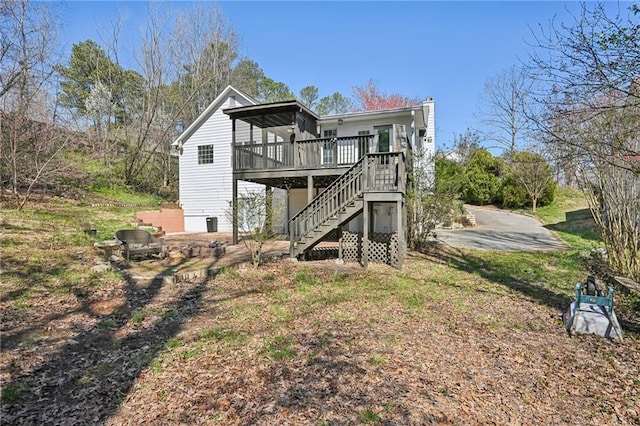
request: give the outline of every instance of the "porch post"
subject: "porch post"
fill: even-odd
[[[289,210],[290,204],[290,191],[291,190],[287,189],[286,202],[286,224],[289,236],[290,248],[289,254],[291,259],[295,259],[294,252],[294,228],[289,220],[291,219]]]
[[[237,201],[238,193],[238,180],[233,176],[232,183],[232,224],[233,228],[232,235],[232,242],[234,245],[239,243],[238,236],[238,199]]]
[[[312,201],[314,197],[313,192],[313,185],[314,185],[313,181],[313,177],[312,175],[308,175],[307,178],[307,187],[308,205]]]
[[[270,233],[273,232],[273,194],[271,186],[265,186],[265,230]]]
[[[363,230],[362,253],[362,263],[365,268],[369,267],[368,266],[369,250],[369,227],[370,217],[369,207],[370,203],[366,200],[366,196],[363,202]]]
[[[405,231],[406,227],[404,226],[406,215],[406,208],[405,203],[400,199],[397,203],[397,211],[396,226],[398,238],[398,265],[396,265],[398,269],[402,269],[404,258],[404,254],[406,251],[406,244]]]
[[[236,118],[232,119],[232,139],[231,143],[232,171],[234,171],[238,168],[236,162]]]
[[[297,131],[296,120],[296,114],[292,112],[291,124],[293,132],[293,137],[290,137],[290,147],[292,151],[292,166],[296,168],[302,165],[304,160],[300,157],[300,146],[298,140],[303,138],[301,133]]]
[[[238,189],[237,180],[234,175],[232,178],[232,241],[233,245],[238,244],[238,223],[237,219],[238,215],[237,203]],[[234,174],[237,168],[236,159],[236,122],[235,117],[232,121],[232,169]]]

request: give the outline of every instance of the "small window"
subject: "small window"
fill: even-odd
[[[214,145],[199,145],[198,148],[198,164],[213,164],[214,160]]]

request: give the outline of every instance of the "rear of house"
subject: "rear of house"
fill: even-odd
[[[287,101],[262,105],[229,85],[174,143],[180,152],[180,203],[184,211],[185,231],[190,232],[231,231],[236,244],[247,214],[243,194],[260,191],[282,206],[280,217],[275,217],[271,207],[268,219],[281,232],[289,235],[291,257],[306,257],[320,242],[334,238],[354,238],[354,259],[390,262],[401,267],[406,245],[406,193],[411,167],[417,160],[416,152],[421,152],[422,168],[428,178],[423,182],[413,182],[414,186],[429,187],[433,184],[434,120],[434,103],[431,98],[416,106],[377,111],[368,111],[320,117],[297,101]]]
[[[231,121],[227,115],[223,113],[223,109],[255,104],[254,100],[229,85],[207,108],[178,138],[173,144],[179,151],[179,191],[180,205],[184,212],[184,228],[186,232],[205,232],[209,231],[232,232],[232,225],[228,214],[232,193],[231,134],[232,136]],[[248,190],[264,190],[262,185],[242,181],[239,185],[240,194]]]
[[[320,117],[296,100],[231,108],[223,110],[232,118],[233,198],[240,200],[238,186],[243,182],[253,182],[286,192],[285,231],[289,234],[291,258],[314,258],[313,251],[318,244],[336,240],[340,243],[338,257],[349,260],[360,260],[365,266],[369,260],[388,263],[401,268],[406,248],[407,210],[407,191],[416,147],[422,153],[423,165],[432,171],[432,156],[434,145],[433,100],[429,99],[423,103],[410,107]],[[431,186],[433,172],[426,172],[428,182],[420,182],[420,186]],[[242,214],[239,202],[232,215],[240,219]],[[233,242],[239,241],[240,228],[234,227]]]

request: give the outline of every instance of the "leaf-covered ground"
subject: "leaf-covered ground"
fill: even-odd
[[[287,259],[258,268],[228,269],[209,281],[170,284],[113,272],[92,275],[92,280],[65,292],[64,281],[43,283],[40,293],[17,294],[22,287],[2,288],[2,405],[0,417],[3,424],[371,424],[639,424],[640,420],[640,343],[633,335],[618,343],[591,336],[569,337],[562,327],[561,312],[570,299],[573,285],[581,276],[571,255],[554,253],[500,255],[474,252],[440,252],[435,256],[412,255],[402,271],[374,264],[368,270],[331,261],[290,263]]]

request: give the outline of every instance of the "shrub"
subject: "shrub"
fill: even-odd
[[[486,149],[481,149],[475,152],[468,164],[464,170],[464,183],[461,194],[464,201],[471,204],[482,205],[491,204],[500,200],[500,179],[504,165],[501,159],[493,157]]]

